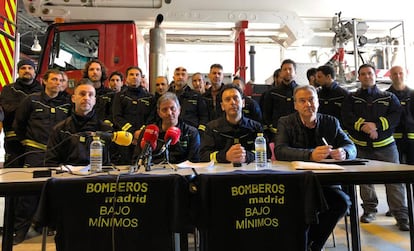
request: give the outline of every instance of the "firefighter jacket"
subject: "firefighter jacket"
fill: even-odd
[[[113,108],[114,128],[117,130],[128,131],[133,134],[135,131],[140,129],[144,125],[150,123],[154,121],[155,109],[155,98],[142,87],[140,85],[138,88],[128,87],[123,91],[116,94],[113,101]]]
[[[157,141],[156,147],[153,152],[152,157],[153,157],[152,162],[156,164],[160,163],[167,160],[165,154],[169,153],[168,156],[169,163],[176,164],[180,163],[184,161],[189,160],[193,162],[198,162],[199,160],[200,138],[198,130],[194,127],[189,125],[180,119],[176,126],[180,129],[181,132],[178,143],[171,145],[170,144],[168,152],[161,153],[161,149],[165,146],[165,135],[166,131],[160,131]],[[141,144],[137,144],[134,150],[134,156],[132,160],[134,162],[131,164],[136,164],[142,152]],[[141,143],[145,129],[142,129],[139,137],[137,141]],[[162,128],[162,124],[161,121],[156,125],[160,128]]]
[[[255,139],[258,133],[263,131],[262,125],[259,122],[243,117],[237,125],[230,124],[226,119],[224,115],[220,118],[212,121],[208,123],[201,143],[200,155],[201,161],[208,162],[212,160],[215,162],[224,163],[230,163],[226,159],[226,153],[233,144],[240,144],[246,149],[246,162],[249,163],[255,160],[254,152],[255,148]]]
[[[395,141],[392,135],[399,122],[401,111],[401,107],[397,97],[393,94],[389,92],[379,90],[377,86],[375,85],[367,89],[360,88],[355,92],[352,93],[344,100],[342,112],[342,119],[344,126],[347,130],[352,141],[357,145],[363,147],[369,147],[373,148],[384,147],[394,143]],[[361,129],[364,122],[374,122],[377,128],[378,138],[374,140],[370,138],[368,134],[364,133]]]
[[[248,97],[249,96],[244,96],[245,104],[242,110],[243,111],[243,115],[248,118],[259,122],[261,123],[262,121],[262,112],[259,105],[257,101],[252,98]]]
[[[412,112],[410,108],[412,106],[411,102],[411,98],[414,97],[414,90],[407,87],[400,91],[397,90],[391,85],[387,91],[394,93],[400,101],[402,111],[399,124],[395,129],[394,136],[395,140],[406,139],[414,140],[414,120]]]
[[[327,114],[336,117],[341,122],[341,110],[343,101],[345,97],[349,95],[348,91],[341,87],[339,85],[335,80],[329,87],[325,86],[318,88],[319,107],[318,110],[319,113]]]
[[[264,123],[267,127],[272,133],[276,133],[277,129],[277,123],[279,118],[292,113],[295,112],[294,107],[293,90],[299,85],[294,81],[293,81],[287,85],[283,84],[278,85],[270,90],[264,97],[264,106],[263,113]]]
[[[325,114],[317,113],[317,122],[314,130],[307,128],[302,122],[298,112],[279,118],[278,129],[275,138],[275,155],[278,160],[289,161],[298,160],[309,161],[314,148],[318,146],[324,145],[322,138],[325,138],[326,140],[334,149],[342,147],[347,152],[347,159],[354,159],[357,153],[355,145],[353,143],[341,128],[339,122],[335,117]]]
[[[50,97],[43,91],[32,94],[25,98],[20,106],[16,111],[13,127],[19,140],[24,146],[41,150],[46,151],[47,142],[51,130],[57,123],[67,118],[70,114],[72,104],[63,96],[58,95],[57,97],[53,98]]]
[[[21,103],[29,94],[42,91],[43,88],[40,83],[35,79],[32,84],[28,85],[22,81],[19,77],[14,83],[4,86],[0,95],[0,104],[3,108],[4,114],[3,126],[5,134],[5,140],[17,140],[16,134],[12,126],[15,117],[15,113],[17,109]]]
[[[181,92],[175,92],[179,100],[181,108],[180,117],[182,119],[188,124],[201,130],[204,130],[205,126],[209,120],[207,105],[205,101],[200,94],[191,89],[189,86],[185,86]]]
[[[112,116],[113,118],[112,111],[112,103],[115,93],[115,92],[108,88],[107,88],[102,84],[100,88],[96,88],[96,103],[95,107],[96,113],[99,119],[102,120],[112,126],[113,125]]]
[[[220,93],[224,86],[223,82],[214,101],[211,91],[212,88],[210,88],[203,94],[203,98],[205,99],[207,107],[209,114],[209,121],[215,120],[216,119],[222,117],[224,113],[221,108],[221,97]]]
[[[112,127],[100,120],[98,118],[94,110],[85,116],[76,115],[74,111],[72,111],[71,116],[60,122],[54,127],[49,137],[46,154],[45,161],[46,166],[59,166],[60,164],[75,165],[89,165],[89,154],[90,144],[93,140],[93,132],[100,132],[98,134],[103,145],[103,165],[110,165],[109,148],[112,143],[111,137]]]

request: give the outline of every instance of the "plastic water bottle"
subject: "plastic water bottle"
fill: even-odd
[[[95,136],[94,135],[93,140],[90,145],[90,170],[92,173],[101,172],[102,170],[102,164],[103,160],[102,155],[103,157],[102,150],[102,144],[100,140],[99,136]]]
[[[266,168],[267,166],[267,155],[266,144],[266,140],[263,136],[263,133],[258,133],[256,138],[255,141],[255,158],[256,168]]]

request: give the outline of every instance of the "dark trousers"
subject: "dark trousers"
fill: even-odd
[[[320,250],[324,247],[325,243],[331,234],[335,227],[337,223],[346,213],[350,207],[351,203],[349,196],[338,186],[324,186],[323,189],[324,196],[328,205],[328,210],[319,214],[319,224],[311,225],[309,231],[308,236],[308,240],[310,244],[311,250]]]

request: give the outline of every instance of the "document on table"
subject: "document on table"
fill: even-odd
[[[291,164],[294,169],[299,170],[342,170],[345,168],[336,164],[328,164],[320,162],[314,162],[296,161],[292,161]]]
[[[179,168],[206,168],[214,166],[214,161],[206,162],[194,163],[190,161],[185,161],[175,165]]]

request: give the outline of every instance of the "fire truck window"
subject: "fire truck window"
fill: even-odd
[[[53,63],[53,67],[65,71],[83,69],[85,63],[89,61],[98,57],[99,39],[99,32],[96,30],[84,30],[80,31],[64,31],[60,32],[59,47],[59,54],[54,59]]]

